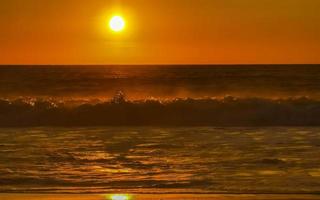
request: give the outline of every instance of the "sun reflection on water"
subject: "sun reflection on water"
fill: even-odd
[[[132,196],[127,194],[112,194],[111,196],[110,194],[108,200],[131,200],[132,198]]]

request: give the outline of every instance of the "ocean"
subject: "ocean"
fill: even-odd
[[[320,65],[244,65],[218,66],[194,65],[182,66],[0,66],[0,95],[4,98],[28,97],[85,98],[108,98],[112,97],[119,91],[124,92],[128,99],[163,98],[193,98],[216,97],[232,96],[243,97],[255,97],[276,98],[299,97],[303,96],[316,98],[320,98]]]
[[[187,194],[319,194],[320,174],[320,65],[268,65],[200,66],[191,65],[187,66],[0,66],[0,193],[27,193],[84,194],[119,193],[164,194],[172,193]]]
[[[70,128],[47,127],[43,128],[14,128],[0,129],[0,192],[5,193],[11,192],[16,193],[158,193],[162,194],[173,193],[182,194],[186,193],[265,194],[320,194],[320,187],[320,128],[294,128],[284,127],[252,128],[176,127],[172,128],[154,127],[110,127]]]

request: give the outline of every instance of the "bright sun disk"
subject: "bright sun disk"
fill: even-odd
[[[110,29],[115,32],[119,32],[123,30],[125,27],[125,20],[120,16],[116,16],[112,17],[109,23]]]

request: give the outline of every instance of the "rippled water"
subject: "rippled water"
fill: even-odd
[[[320,193],[320,128],[216,128],[210,127],[186,128],[162,128],[142,127],[113,128],[99,127],[97,128],[50,128],[0,129],[0,192],[50,192],[95,193],[110,192],[169,193],[173,192],[182,193]]]

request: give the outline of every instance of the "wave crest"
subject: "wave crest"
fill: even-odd
[[[22,99],[8,100],[4,99],[0,100],[0,126],[4,127],[11,126],[17,127],[22,126],[156,126],[160,125],[173,126],[316,126],[320,125],[320,101],[311,99],[304,97],[297,98],[277,99],[251,98],[239,98],[228,96],[223,98],[181,99],[166,100],[150,99],[135,101],[126,100],[124,96],[118,96],[109,101],[97,100],[72,100],[58,101],[50,99]]]

